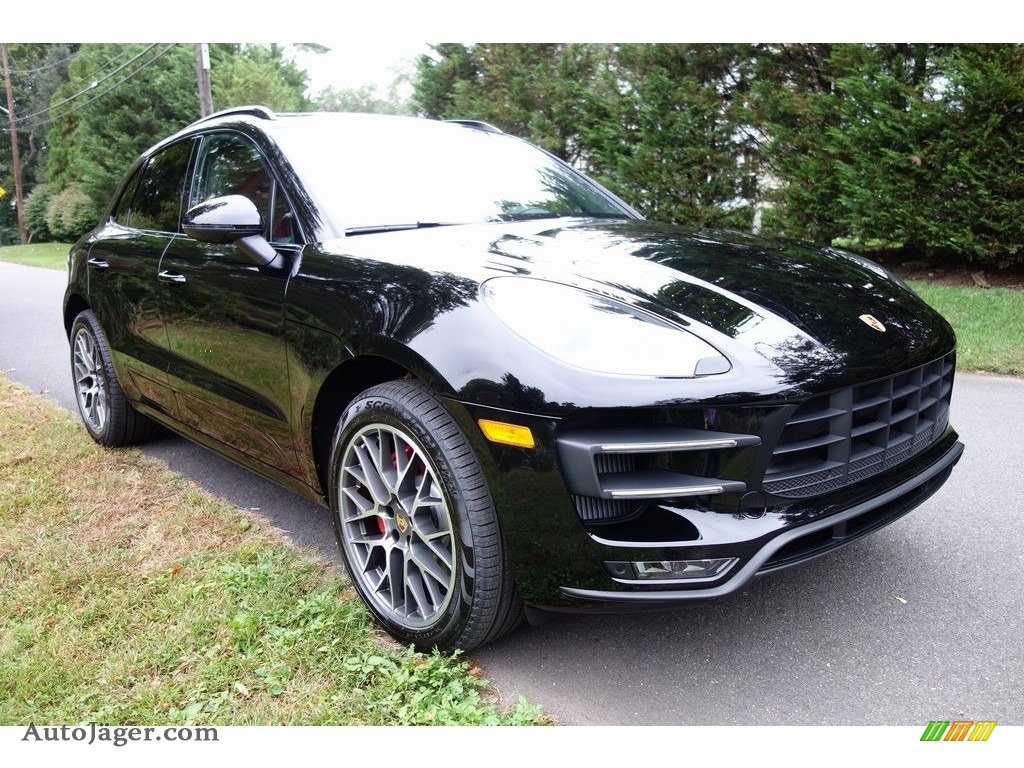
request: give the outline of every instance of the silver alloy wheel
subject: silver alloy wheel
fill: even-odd
[[[373,423],[357,431],[346,444],[338,472],[340,533],[353,576],[379,611],[405,627],[416,629],[433,626],[448,608],[456,588],[455,544],[451,511],[434,470],[423,449],[405,431],[386,424]]]
[[[88,329],[80,327],[74,338],[74,357],[73,362],[76,393],[81,414],[94,434],[99,435],[103,433],[107,423],[110,403],[103,361],[96,339]]]

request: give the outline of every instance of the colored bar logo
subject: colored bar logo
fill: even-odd
[[[987,741],[998,721],[930,721],[926,727],[920,741]]]

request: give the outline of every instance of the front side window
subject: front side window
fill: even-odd
[[[264,167],[260,154],[254,146],[240,137],[233,135],[217,135],[205,138],[197,167],[196,181],[192,191],[191,206],[214,198],[229,195],[242,195],[250,199],[258,209],[264,222],[268,222],[273,189],[272,179]]]
[[[266,168],[260,152],[247,140],[235,134],[219,134],[205,137],[201,151],[190,201],[190,207],[214,198],[229,195],[243,195],[252,201],[261,215],[267,239],[276,244],[296,243],[295,230],[291,210],[280,188]]]
[[[124,203],[131,191],[127,189],[118,208],[117,220],[133,228],[175,233],[180,231],[179,224],[183,186],[191,154],[192,144],[189,140],[170,145],[152,158],[146,166],[131,204],[126,207]]]

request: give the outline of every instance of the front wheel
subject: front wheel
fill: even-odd
[[[466,438],[447,410],[419,383],[404,379],[368,389],[355,399],[343,415],[334,436],[331,465],[331,501],[337,542],[356,590],[380,623],[394,636],[423,650],[467,650],[491,641],[517,626],[524,612],[514,588],[493,502],[482,470]]]

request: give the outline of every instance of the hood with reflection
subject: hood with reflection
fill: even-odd
[[[886,375],[934,359],[951,350],[955,339],[947,323],[899,281],[866,259],[836,250],[744,235],[684,229],[641,221],[588,221],[575,219],[449,227],[411,233],[391,233],[356,242],[353,237],[338,243],[382,261],[409,259],[413,241],[416,245],[415,261],[426,270],[460,274],[478,284],[496,276],[521,276],[555,281],[614,298],[674,322],[709,342],[747,372],[759,371],[782,388],[817,390]],[[876,331],[859,318],[868,313],[885,325],[885,332]],[[558,322],[558,307],[533,307],[529,310],[547,312]]]
[[[896,370],[933,359],[952,347],[952,334],[947,324],[923,302],[881,268],[860,257],[831,249],[814,249],[803,244],[752,237],[739,233],[692,231],[644,222],[552,228],[531,237],[514,236],[498,239],[491,250],[520,263],[526,257],[535,265],[572,271],[574,285],[626,296],[637,305],[687,325],[699,325],[713,332],[710,342],[723,335],[764,357],[784,371],[792,383],[833,376],[843,368],[862,372],[866,369]],[[859,319],[867,313],[882,321],[887,331],[878,332]],[[547,264],[551,250],[569,263]],[[627,266],[623,259],[642,259],[643,265]]]

